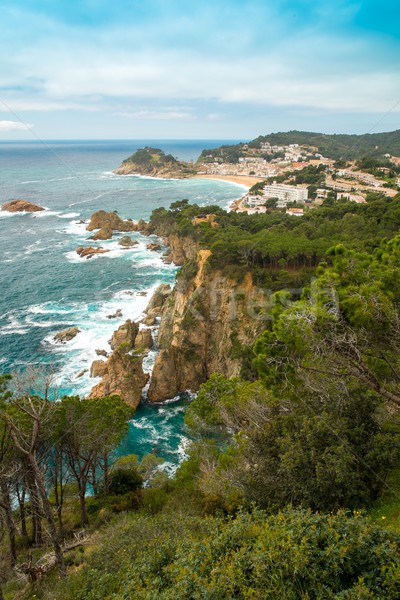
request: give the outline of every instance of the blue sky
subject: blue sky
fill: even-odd
[[[183,0],[41,0],[0,0],[1,16],[0,56],[0,139],[125,138],[202,138],[249,139],[268,132],[298,129],[331,133],[387,131],[400,128],[400,2],[392,0],[205,0],[198,2]]]

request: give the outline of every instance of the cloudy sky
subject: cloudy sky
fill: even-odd
[[[396,0],[191,0],[17,0],[0,0],[1,16],[0,54],[0,139],[79,139],[208,138],[249,139],[263,133],[299,129],[328,132],[362,132],[400,129],[400,3]]]

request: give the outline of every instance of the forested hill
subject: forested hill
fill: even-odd
[[[355,134],[327,134],[312,132],[299,131],[293,130],[294,131],[273,133],[258,137],[247,144],[249,148],[260,148],[262,143],[269,143],[274,146],[287,146],[291,144],[296,144],[317,147],[320,153],[324,156],[328,158],[338,159],[343,158],[349,160],[360,158],[366,156],[380,156],[388,153],[396,156],[400,156],[400,130],[389,132],[357,135]],[[231,153],[240,155],[243,148],[243,144],[239,144],[223,148],[225,153]],[[207,150],[203,151],[202,156],[206,156],[210,151]]]
[[[388,153],[397,156],[400,154],[400,129],[392,132],[359,135],[337,134],[330,135],[328,134],[298,131],[291,131],[284,133],[274,133],[264,136],[260,136],[248,145],[257,147],[261,142],[268,142],[274,145],[286,145],[296,143],[300,145],[305,145],[316,146],[323,155],[329,158],[340,159],[338,158],[355,159],[367,155],[376,154],[380,155]]]

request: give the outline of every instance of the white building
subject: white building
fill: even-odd
[[[273,183],[264,187],[264,196],[271,198],[278,198],[277,207],[280,208],[284,208],[289,203],[293,202],[298,203],[302,203],[308,199],[308,189],[303,187],[289,186],[291,185]]]

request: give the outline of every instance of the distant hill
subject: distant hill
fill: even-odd
[[[114,172],[121,175],[132,174],[136,174],[156,177],[169,178],[183,178],[193,176],[194,170],[190,164],[177,160],[170,154],[166,154],[160,149],[147,146],[138,150],[133,154],[122,162],[122,163]]]
[[[247,144],[249,148],[260,148],[261,144],[267,142],[275,146],[286,146],[290,144],[296,144],[307,146],[317,147],[320,153],[327,158],[338,159],[342,158],[349,160],[361,158],[365,156],[381,156],[387,153],[396,156],[400,156],[400,130],[390,132],[358,135],[342,134],[327,134],[292,130],[294,131],[273,133],[264,136],[260,136]],[[230,146],[223,146],[217,149],[203,151],[200,160],[207,161],[207,157],[221,157],[224,162],[237,162],[238,158],[244,153],[244,143]]]

